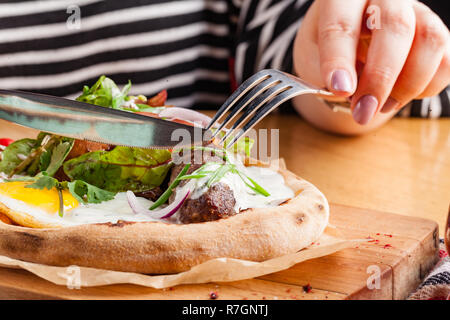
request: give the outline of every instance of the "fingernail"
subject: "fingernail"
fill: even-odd
[[[399,104],[396,100],[390,97],[389,97],[385,104],[384,105],[381,110],[382,113],[387,113],[397,108]]]
[[[331,88],[336,91],[343,92],[351,92],[352,90],[352,82],[351,77],[348,71],[344,70],[337,70],[333,72],[331,79]]]
[[[378,101],[374,96],[370,95],[365,95],[359,100],[354,109],[352,114],[355,121],[362,125],[364,125],[368,123],[373,117],[377,109],[378,105]]]

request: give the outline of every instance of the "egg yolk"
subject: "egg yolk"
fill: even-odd
[[[58,190],[55,188],[49,190],[45,188],[41,190],[32,188],[26,188],[27,185],[32,184],[29,182],[7,182],[3,183],[0,183],[0,195],[22,201],[31,206],[37,207],[50,214],[56,214],[59,210],[59,199]],[[63,203],[65,212],[76,208],[79,204],[69,191],[63,189],[62,193],[63,197]]]

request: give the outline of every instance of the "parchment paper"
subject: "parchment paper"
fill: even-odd
[[[334,232],[328,228],[322,236],[312,245],[296,253],[287,255],[261,262],[257,262],[227,258],[212,259],[194,267],[188,271],[176,274],[166,275],[148,275],[136,273],[122,272],[76,266],[58,267],[33,263],[14,259],[4,256],[0,256],[0,266],[24,269],[55,284],[71,287],[84,287],[126,283],[161,289],[181,284],[189,284],[215,282],[224,282],[241,280],[253,278],[287,269],[300,262],[331,254],[342,249],[354,246],[356,243],[365,240],[343,240],[332,235]]]
[[[159,289],[166,288],[182,284],[195,284],[213,282],[228,282],[249,279],[284,270],[298,263],[331,254],[340,250],[354,246],[359,242],[368,241],[367,239],[359,240],[344,240],[338,228],[329,224],[325,231],[320,238],[308,247],[295,253],[260,262],[228,258],[219,258],[210,260],[198,265],[187,271],[178,274],[162,275],[149,275],[76,266],[58,267],[22,261],[0,255],[0,266],[24,269],[57,285],[63,285],[73,288],[129,283]],[[282,168],[286,167],[284,159],[280,158],[277,165]]]

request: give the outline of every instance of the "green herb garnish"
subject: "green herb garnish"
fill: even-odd
[[[169,198],[173,191],[173,189],[177,187],[181,180],[180,179],[188,170],[190,166],[190,164],[186,164],[179,174],[177,176],[169,186],[166,190],[157,200],[150,208],[150,210],[153,210],[165,203]]]
[[[83,181],[77,180],[70,182],[60,182],[56,179],[50,176],[46,172],[42,172],[32,179],[35,181],[31,184],[26,186],[26,188],[40,189],[41,190],[46,189],[50,190],[54,188],[58,189],[59,203],[59,214],[62,218],[64,214],[64,206],[62,190],[66,189],[80,202],[85,204],[88,203],[98,203],[114,199],[115,193],[104,190],[91,185]],[[25,180],[30,182],[30,179]]]
[[[270,196],[270,193],[268,192],[254,180],[245,174],[239,171],[234,164],[228,163],[230,161],[226,149],[220,149],[208,147],[197,146],[193,146],[189,148],[185,148],[174,150],[174,152],[180,152],[183,150],[197,150],[208,151],[214,153],[215,155],[220,154],[225,163],[211,162],[206,163],[198,169],[189,175],[181,176],[180,175],[175,179],[178,180],[197,179],[204,178],[210,176],[206,183],[206,187],[209,188],[215,183],[220,181],[227,173],[231,173],[236,174],[239,176],[246,186],[255,192],[264,196]],[[212,170],[205,170],[212,165],[219,165],[218,169]]]
[[[235,171],[236,170],[234,165],[230,164],[223,164],[216,170],[212,173],[206,184],[207,188],[209,188],[215,183],[220,181],[228,172],[232,172],[234,168]]]
[[[270,196],[270,193],[269,193],[255,181],[253,179],[237,170],[234,173],[238,174],[244,183],[251,189],[257,193],[261,194],[264,196]],[[250,185],[246,180],[245,182],[245,180],[246,177],[251,183]],[[243,176],[244,174],[244,178]]]

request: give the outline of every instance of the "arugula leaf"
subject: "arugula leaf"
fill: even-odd
[[[129,81],[124,87],[120,93],[121,94],[113,94],[112,102],[111,107],[114,109],[120,109],[126,100],[128,94],[131,88],[131,81]]]
[[[100,203],[104,201],[108,201],[114,199],[116,193],[107,191],[99,188],[80,180],[76,180],[71,182],[62,182],[63,186],[67,187],[73,196],[80,202],[85,204],[90,203]]]
[[[35,180],[35,182],[24,187],[27,188],[39,189],[41,190],[46,189],[50,190],[54,188],[59,186],[59,181],[56,179],[52,177],[47,175],[46,173],[42,173],[42,175]]]
[[[106,80],[106,76],[102,75],[94,85],[90,89],[88,86],[84,86],[83,90],[83,94],[75,100],[105,107],[110,107],[112,99],[112,86],[111,81]]]
[[[62,142],[53,149],[47,168],[45,170],[49,176],[53,176],[63,164],[63,163],[67,156],[70,152],[73,147],[74,143],[74,139],[71,139],[71,141]]]
[[[26,139],[17,140],[6,147],[2,154],[2,159],[0,162],[0,172],[3,172],[8,175],[12,173],[17,166],[24,160],[24,158],[28,157],[37,145],[37,141],[34,139],[30,139],[26,138]],[[38,169],[34,168],[28,171],[27,174],[31,175],[35,175]]]
[[[50,163],[52,155],[52,150],[49,149],[44,152],[43,152],[39,158],[39,171],[45,171],[48,167]]]
[[[45,132],[41,132],[36,139],[24,139],[16,141],[7,147],[3,153],[3,158],[0,164],[0,171],[9,175],[15,173],[24,173],[30,176],[34,176],[39,172],[45,171],[52,176],[62,164],[73,146],[74,139],[56,136]],[[47,168],[51,165],[50,169]]]
[[[105,190],[116,192],[124,192],[129,190],[137,192],[148,190],[160,185],[166,176],[172,165],[171,158],[171,154],[169,150],[154,149],[143,149],[117,146],[111,151],[97,151],[91,152],[65,162],[63,167],[66,174],[71,180],[81,180]]]
[[[20,180],[23,181],[30,181],[32,178],[35,182],[24,187],[42,190],[45,189],[51,190],[55,187],[58,191],[59,203],[59,208],[58,213],[62,218],[64,214],[64,202],[62,190],[67,189],[79,202],[84,204],[89,203],[98,203],[114,199],[116,193],[106,191],[91,185],[83,181],[77,180],[70,182],[60,182],[56,179],[48,175],[48,172],[41,172],[36,177]]]
[[[83,89],[83,93],[75,100],[104,107],[117,109],[121,109],[125,101],[129,98],[128,94],[131,88],[131,80],[127,83],[121,91],[113,80],[103,75],[97,81],[90,89],[87,85]]]

